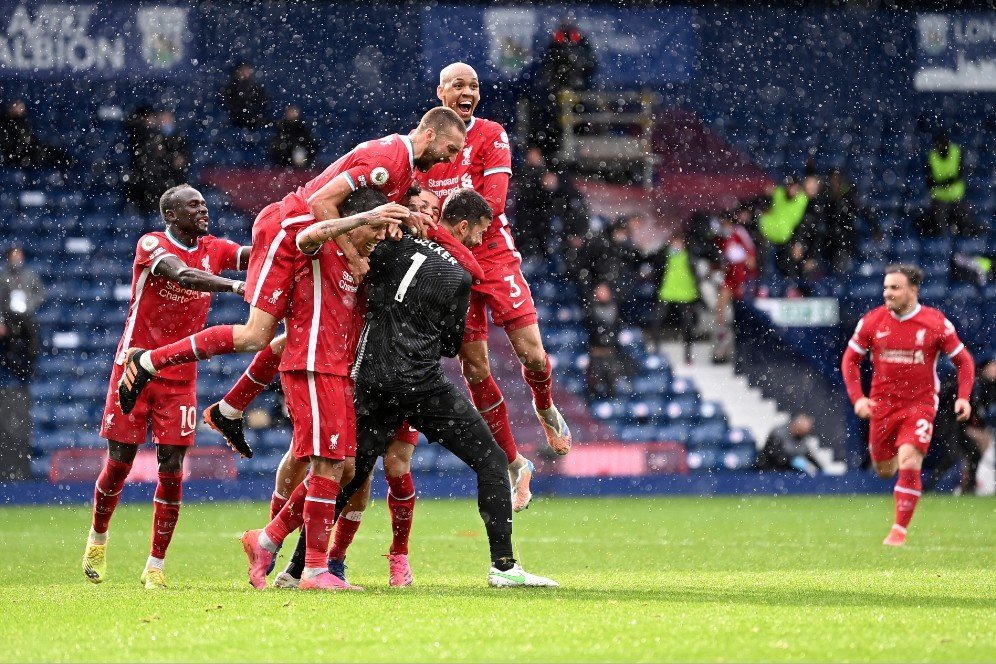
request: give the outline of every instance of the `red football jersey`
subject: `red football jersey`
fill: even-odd
[[[339,175],[345,174],[353,191],[361,187],[376,188],[386,195],[390,202],[401,202],[414,181],[414,153],[411,139],[407,136],[393,134],[382,138],[361,143],[328,167],[318,176],[285,197],[282,202],[287,217],[311,214],[309,203]]]
[[[343,253],[333,241],[322,245],[315,255],[300,254],[296,269],[288,316],[286,320],[287,344],[279,366],[280,371],[302,370],[348,377],[355,354],[364,308],[358,287]]]
[[[938,310],[920,305],[904,317],[898,317],[884,305],[872,310],[860,320],[848,345],[855,352],[862,356],[869,355],[873,365],[873,377],[870,398],[887,406],[900,403],[909,404],[928,404],[936,408],[939,381],[936,372],[936,363],[941,352],[953,357],[964,351],[964,345],[960,340],[952,323]]]
[[[496,233],[508,225],[504,212],[507,189],[492,196],[485,186],[485,178],[490,175],[502,173],[512,176],[511,155],[508,135],[500,124],[486,119],[474,117],[469,124],[464,149],[454,162],[436,164],[426,172],[417,172],[416,177],[422,187],[430,190],[443,201],[451,192],[470,187],[481,193],[492,207],[493,221],[488,230],[488,234]]]
[[[153,273],[159,262],[166,256],[175,256],[188,266],[215,274],[228,270],[237,270],[240,244],[208,235],[200,238],[196,246],[187,248],[166,231],[158,231],[143,235],[138,242],[134,261],[130,305],[124,333],[117,348],[116,363],[123,364],[126,350],[132,347],[153,349],[178,341],[203,329],[210,309],[211,293],[187,289],[174,282]],[[197,362],[162,369],[156,377],[169,380],[196,380]]]

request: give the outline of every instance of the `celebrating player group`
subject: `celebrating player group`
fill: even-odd
[[[525,572],[512,553],[512,514],[528,507],[533,464],[518,452],[502,393],[491,374],[487,350],[487,309],[494,324],[504,329],[520,360],[540,427],[554,452],[566,455],[572,444],[571,432],[552,400],[552,366],[542,344],[534,303],[504,213],[511,170],[510,141],[500,125],[473,115],[481,96],[475,70],[456,62],[442,70],[436,94],[443,104],[426,112],[414,130],[361,143],[312,180],[263,209],[254,221],[251,248],[208,236],[209,213],[202,195],[188,184],[169,189],[159,201],[165,230],[140,237],[136,252],[130,309],[111,377],[101,432],[108,442],[108,457],[95,486],[93,520],[83,558],[83,571],[94,584],[106,580],[109,525],[138,448],[151,425],[159,463],[151,553],[140,579],[148,590],[167,587],[163,561],[181,509],[183,454],[193,442],[196,423],[196,362],[221,354],[255,352],[249,367],[227,395],[204,411],[203,419],[243,456],[253,456],[242,429],[242,412],[278,374],[294,430],[278,470],[268,523],[242,536],[252,587],[265,588],[280,546],[291,531],[302,530],[298,551],[274,585],[319,590],[359,590],[346,579],[345,557],[367,503],[374,460],[383,455],[393,534],[388,560],[391,586],[412,585],[408,548],[416,492],[409,466],[419,431],[451,450],[478,474],[478,504],[490,544],[490,586],[556,586],[556,581]],[[204,327],[212,291],[241,294],[251,307],[245,324]],[[472,398],[469,402],[441,372],[440,357],[457,355]],[[245,282],[219,277],[221,271],[248,269]]]

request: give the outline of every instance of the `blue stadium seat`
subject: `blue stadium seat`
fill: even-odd
[[[691,431],[688,441],[690,445],[720,445],[725,441],[727,433],[727,428],[724,422],[709,422],[697,425]]]

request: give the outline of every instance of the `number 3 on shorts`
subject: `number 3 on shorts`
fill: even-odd
[[[925,419],[918,419],[916,425],[915,434],[920,442],[925,444],[930,442],[932,434],[932,423]]]
[[[515,281],[515,275],[509,275],[502,278],[509,283],[510,289],[510,296],[512,299],[516,298],[520,296],[522,292],[521,288]]]

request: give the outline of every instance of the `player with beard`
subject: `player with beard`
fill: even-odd
[[[940,385],[936,372],[936,362],[943,351],[958,369],[958,394],[953,407],[958,421],[968,421],[972,411],[970,399],[973,388],[975,370],[973,358],[959,339],[953,325],[940,311],[919,304],[918,296],[924,275],[919,268],[908,265],[894,265],[886,268],[883,293],[885,304],[866,314],[859,322],[842,359],[842,374],[857,417],[870,420],[869,448],[875,470],[881,478],[899,477],[894,489],[895,521],[883,544],[890,546],[905,545],[908,527],[922,492],[921,469],[931,441]],[[866,397],[861,386],[860,365],[865,356],[872,361],[874,370],[870,395]]]
[[[534,409],[549,446],[558,454],[568,454],[572,441],[571,431],[552,400],[552,364],[543,346],[535,307],[528,284],[521,271],[521,256],[515,246],[505,212],[506,200],[511,172],[511,155],[508,136],[500,124],[473,115],[480,100],[480,85],[475,69],[458,61],[441,70],[436,94],[443,105],[454,110],[467,126],[467,141],[459,157],[451,163],[439,164],[418,176],[419,182],[442,200],[462,188],[472,188],[482,195],[491,207],[493,219],[480,245],[472,250],[486,277],[472,295],[465,338],[460,350],[461,367],[473,400],[507,457],[515,493],[513,504],[515,511],[525,510],[531,498],[528,484],[535,467],[518,452],[503,396],[491,373],[487,347],[488,329],[486,310],[490,310],[493,323],[504,329],[522,365],[522,376],[532,392]]]

